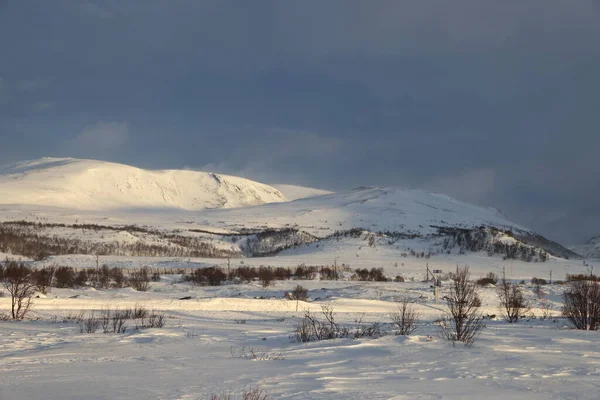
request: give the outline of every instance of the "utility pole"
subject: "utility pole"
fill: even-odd
[[[339,280],[338,279],[337,264],[338,256],[335,256],[334,261],[334,270],[335,280]]]
[[[552,284],[552,269],[550,269],[549,274],[550,278],[550,282],[548,283]]]

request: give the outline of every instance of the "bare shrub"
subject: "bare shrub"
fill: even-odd
[[[75,285],[75,273],[72,267],[58,266],[54,273],[54,280],[53,282],[55,287],[60,288],[72,288],[77,285]]]
[[[94,312],[92,312],[91,315],[86,318],[84,318],[79,322],[80,332],[81,333],[85,333],[92,334],[96,332],[100,327],[101,326],[101,322],[99,318],[95,317]]]
[[[296,300],[305,301],[308,297],[308,289],[305,288],[300,285],[297,285],[290,293],[290,299],[292,300]]]
[[[285,360],[283,353],[279,352],[275,353],[271,353],[250,347],[243,346],[239,349],[232,348],[231,346],[230,350],[232,358],[263,361],[281,360]]]
[[[128,280],[128,284],[134,289],[138,291],[145,292],[149,290],[150,286],[150,280],[149,271],[147,267],[142,268],[132,272]]]
[[[486,286],[492,284],[492,285],[496,285],[498,280],[496,276],[493,272],[489,272],[486,276],[477,280],[476,283],[481,286]]]
[[[453,345],[456,341],[462,342],[467,347],[471,347],[485,327],[482,316],[479,310],[481,303],[477,286],[469,280],[470,274],[467,266],[461,268],[457,267],[455,272],[452,276],[452,281],[449,287],[449,293],[446,297],[449,313],[448,315],[440,319],[439,323],[440,329],[440,334],[444,339],[452,341]]]
[[[5,263],[3,281],[3,285],[11,297],[11,315],[13,320],[22,320],[30,310],[32,305],[32,298],[36,290],[36,284],[30,269],[22,263],[8,260]]]
[[[221,268],[217,266],[202,268],[195,269],[186,279],[194,283],[199,285],[218,286],[222,285],[227,279],[227,275]]]
[[[149,328],[163,328],[165,324],[166,320],[166,315],[163,313],[158,313],[152,312],[148,318],[147,321],[146,327]]]
[[[393,325],[395,326],[397,335],[409,336],[417,329],[420,317],[411,303],[410,298],[406,296],[401,299],[397,309],[397,311],[391,312],[389,315]]]
[[[88,274],[86,269],[82,269],[75,274],[75,277],[73,282],[74,286],[79,287],[85,286],[87,284],[88,280]]]
[[[399,275],[398,275],[394,278],[394,282],[405,282],[405,278]]]
[[[500,301],[499,308],[500,314],[507,322],[512,323],[518,322],[520,318],[524,317],[530,309],[529,303],[524,296],[521,287],[507,280],[504,274],[497,289],[497,293]]]
[[[294,274],[296,278],[296,279],[303,280],[313,280],[316,278],[317,268],[312,266],[307,266],[303,264],[297,267]]]
[[[305,342],[334,339],[339,338],[349,338],[350,332],[348,328],[340,326],[335,320],[335,317],[332,306],[323,305],[321,312],[323,319],[320,319],[316,316],[312,314],[309,310],[305,310],[304,317],[301,319],[296,327],[295,334],[296,341],[301,342]]]
[[[321,267],[319,271],[321,280],[338,280],[339,278],[339,274],[337,268],[323,267]]]
[[[113,281],[113,287],[117,288],[121,288],[124,286],[125,282],[125,277],[121,268],[115,267],[114,267],[110,269],[109,274],[110,279]]]
[[[574,280],[569,282],[569,289],[563,293],[563,300],[564,304],[562,313],[576,329],[585,330],[597,330],[600,326],[600,284],[596,281]]]
[[[268,400],[269,398],[268,393],[259,388],[253,388],[243,391],[240,395],[236,395],[231,393],[225,393],[217,395],[215,394],[211,395],[210,400]]]
[[[358,339],[366,337],[380,337],[382,334],[382,328],[380,324],[376,322],[372,324],[364,324],[362,320],[364,315],[362,315],[355,321],[356,325],[353,331],[352,336],[354,339]]]
[[[130,317],[128,318],[135,319],[139,319],[148,317],[149,313],[147,308],[144,306],[139,304],[135,304],[134,308],[126,311],[130,313]]]
[[[37,269],[32,271],[32,278],[35,283],[37,289],[40,293],[49,294],[52,283],[55,271],[54,267],[49,267],[45,268]]]
[[[260,283],[262,287],[267,287],[273,284],[273,282],[275,279],[275,275],[274,271],[270,268],[260,266],[258,272],[258,278]]]

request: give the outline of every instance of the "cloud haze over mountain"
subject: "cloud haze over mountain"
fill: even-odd
[[[513,1],[315,1],[287,2],[116,0],[39,0],[26,2],[0,1],[0,157],[3,164],[46,156],[94,158],[150,168],[188,168],[232,174],[267,182],[303,185],[338,190],[363,185],[400,186],[443,192],[456,198],[501,209],[509,218],[569,245],[600,232],[600,164],[597,159],[600,146],[600,23],[600,3],[594,0],[568,2],[555,0]]]

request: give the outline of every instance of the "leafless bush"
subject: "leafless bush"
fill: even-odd
[[[232,358],[238,358],[250,360],[266,361],[279,360],[285,360],[284,354],[280,352],[276,353],[271,353],[250,347],[243,346],[239,349],[232,348],[231,346],[230,350]]]
[[[96,332],[100,327],[101,326],[101,322],[99,318],[95,317],[94,312],[92,312],[91,315],[86,318],[83,318],[79,324],[80,329],[80,333],[85,333],[92,334]]]
[[[596,281],[574,280],[569,282],[569,289],[563,293],[563,314],[576,329],[585,330],[597,330],[600,326],[600,284]]]
[[[299,322],[295,331],[295,339],[299,342],[306,342],[324,340],[328,340],[338,338],[349,338],[350,332],[348,328],[340,326],[335,320],[334,312],[332,307],[323,305],[322,308],[322,315],[323,319],[320,319],[308,310],[305,311],[304,316]]]
[[[54,267],[49,267],[47,268],[36,269],[32,271],[32,278],[35,283],[37,289],[40,293],[47,294],[50,292],[55,271]]]
[[[383,334],[381,325],[376,322],[372,324],[364,324],[362,320],[364,315],[361,315],[355,322],[356,325],[353,331],[352,336],[354,339],[358,339],[368,337],[379,337]]]
[[[541,304],[540,303],[541,317],[543,320],[550,318],[552,314],[552,304],[546,298],[542,297],[540,300]]]
[[[6,260],[4,268],[3,279],[3,285],[11,297],[11,317],[16,320],[21,320],[25,317],[32,307],[32,298],[36,290],[36,284],[31,270],[22,263],[10,260]]]
[[[166,320],[166,315],[163,313],[158,313],[152,312],[148,318],[146,327],[149,328],[163,328],[165,324]]]
[[[268,400],[269,398],[268,393],[259,388],[253,388],[244,391],[239,395],[235,395],[230,393],[226,393],[218,395],[215,394],[211,395],[210,400]]]
[[[497,293],[500,301],[499,308],[500,314],[507,322],[512,323],[518,322],[520,318],[524,317],[530,309],[529,303],[525,298],[521,289],[521,287],[507,280],[504,274],[497,289]]]
[[[222,285],[227,279],[227,274],[218,266],[212,266],[214,267],[200,268],[196,269],[188,276],[185,279],[199,285],[218,286]]]
[[[128,284],[134,289],[138,291],[145,292],[149,290],[150,286],[150,279],[148,267],[144,267],[131,273],[128,280]]]
[[[133,319],[137,319],[146,318],[149,314],[148,309],[144,306],[139,304],[135,304],[133,309],[129,309],[125,311],[131,314],[129,318]]]
[[[492,284],[492,285],[496,285],[498,280],[496,276],[493,272],[489,272],[486,276],[477,280],[476,283],[481,286],[484,286]]]
[[[477,286],[469,280],[470,274],[467,266],[461,268],[457,267],[456,271],[452,276],[452,281],[449,288],[449,293],[446,298],[449,311],[448,315],[440,319],[440,335],[445,339],[450,341],[454,344],[457,341],[461,342],[467,347],[471,347],[485,327],[485,325],[482,321],[482,316],[479,310],[481,303]]]
[[[397,334],[407,336],[411,335],[418,327],[420,317],[412,305],[409,297],[406,296],[401,299],[396,311],[390,313],[390,318],[396,329]]]
[[[296,300],[305,301],[308,297],[308,289],[305,288],[300,285],[297,285],[290,293],[290,300]]]
[[[75,286],[75,278],[76,276],[74,270],[70,267],[60,266],[56,268],[54,275],[54,279],[53,283],[55,287],[60,288],[71,288]]]
[[[113,282],[113,287],[117,288],[121,288],[124,286],[125,282],[125,277],[121,268],[115,267],[114,267],[110,269],[109,276],[110,278]]]
[[[275,275],[274,271],[270,268],[264,267],[260,267],[258,271],[258,278],[261,285],[261,286],[266,287],[272,285],[274,280],[275,280]]]

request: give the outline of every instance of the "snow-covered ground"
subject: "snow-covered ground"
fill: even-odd
[[[600,375],[599,333],[570,330],[563,319],[525,319],[516,325],[493,319],[473,348],[455,347],[436,336],[437,328],[432,322],[444,312],[445,304],[436,304],[430,285],[421,282],[373,283],[342,281],[300,281],[309,291],[311,301],[298,303],[282,298],[298,281],[282,281],[264,289],[256,283],[215,287],[200,287],[178,282],[179,275],[164,275],[161,282],[152,283],[149,292],[142,293],[131,290],[54,289],[47,295],[35,300],[33,321],[0,323],[0,399],[81,399],[209,399],[212,393],[238,393],[247,388],[260,386],[273,399],[462,399],[468,398],[563,399],[596,399]],[[321,305],[331,305],[339,322],[353,326],[359,317],[366,323],[389,323],[388,313],[396,308],[395,300],[405,295],[411,296],[423,320],[422,327],[412,337],[395,336],[391,330],[380,338],[340,339],[300,344],[292,339],[295,326],[304,309],[319,310]],[[132,307],[137,304],[167,313],[166,327],[134,331],[131,320],[125,334],[81,333],[76,323],[62,321],[84,310]],[[544,294],[557,315],[563,285],[543,286]],[[482,288],[484,314],[497,314],[495,288]],[[532,313],[541,315],[533,286],[527,285],[524,290],[533,303]],[[242,357],[252,349],[262,360]],[[6,310],[8,299],[0,297],[0,306]],[[189,295],[190,300],[178,300]]]

